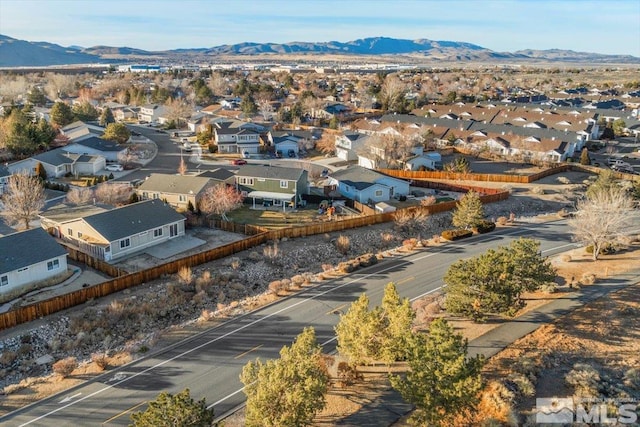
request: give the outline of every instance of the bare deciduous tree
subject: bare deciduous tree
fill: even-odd
[[[413,156],[412,150],[419,144],[411,138],[407,138],[399,135],[380,134],[369,137],[362,148],[363,156],[376,160],[380,167],[398,168],[402,164],[408,159]]]
[[[180,175],[184,176],[188,170],[187,165],[183,158],[181,157],[179,166],[177,171]]]
[[[45,195],[43,186],[38,178],[30,176],[27,170],[11,175],[5,193],[1,199],[4,207],[1,213],[6,219],[9,224],[14,225],[22,224],[25,229],[29,229],[29,222],[37,218],[37,215],[41,212],[45,202]]]
[[[99,184],[94,191],[95,197],[99,202],[111,205],[122,205],[127,203],[133,192],[133,188],[129,184],[104,182],[106,183]]]
[[[575,217],[568,222],[573,229],[574,240],[581,243],[592,247],[592,260],[597,260],[603,248],[614,243],[623,236],[628,228],[630,219],[633,214],[633,201],[624,189],[615,187],[593,192],[589,198],[584,198],[577,203],[577,211]]]
[[[168,118],[174,121],[179,128],[180,123],[190,116],[193,111],[193,107],[185,101],[181,99],[171,99],[166,102],[166,106],[168,107]]]
[[[403,112],[404,108],[404,98],[407,91],[406,86],[397,76],[389,75],[385,78],[380,91],[379,97],[380,97],[379,101],[382,106],[382,109],[386,111]]]
[[[225,184],[220,184],[211,187],[206,190],[200,201],[199,207],[202,212],[209,215],[213,214],[220,215],[224,221],[229,221],[225,214],[241,206],[244,199],[244,197],[234,188]]]
[[[269,120],[272,118],[274,109],[269,99],[263,98],[259,98],[256,103],[259,111],[265,121]]]
[[[79,187],[71,188],[67,194],[66,199],[67,203],[79,206],[89,204],[92,200],[94,196],[92,189],[88,188]]]

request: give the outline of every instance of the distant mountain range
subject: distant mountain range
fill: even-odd
[[[640,64],[640,58],[627,55],[607,55],[555,49],[549,50],[523,50],[515,52],[497,52],[471,43],[422,39],[413,40],[379,37],[360,39],[347,42],[294,42],[281,44],[271,43],[244,43],[217,46],[209,48],[179,49],[153,52],[127,47],[96,46],[88,48],[76,46],[65,47],[45,42],[30,42],[16,39],[0,34],[0,67],[40,66],[99,63],[120,63],[140,61],[191,61],[224,56],[262,56],[311,55],[376,56],[382,55],[401,58],[406,57],[422,63],[433,61],[444,62],[459,61],[490,62],[498,60],[505,62],[566,62],[596,64]]]

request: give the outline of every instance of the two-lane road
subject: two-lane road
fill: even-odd
[[[281,347],[292,342],[305,326],[314,325],[319,341],[328,352],[335,348],[333,328],[352,302],[365,291],[373,304],[380,304],[385,284],[395,282],[401,295],[413,299],[441,288],[443,276],[451,263],[461,258],[474,256],[498,245],[508,245],[512,239],[524,236],[539,239],[543,253],[549,255],[569,249],[573,246],[567,234],[565,221],[527,225],[500,229],[492,233],[437,247],[427,248],[403,257],[390,258],[374,266],[336,280],[327,281],[256,311],[231,320],[162,351],[139,360],[51,398],[46,399],[8,415],[0,420],[0,425],[67,426],[128,425],[130,413],[141,409],[161,391],[176,393],[188,387],[196,400],[204,397],[219,415],[236,407],[244,401],[239,375],[244,364],[256,358],[276,358]]]

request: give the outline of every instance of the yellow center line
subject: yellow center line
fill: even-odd
[[[140,403],[116,415],[110,418],[102,423],[103,425],[110,422],[123,415],[147,403],[148,402],[144,401]]]
[[[258,349],[262,347],[263,345],[261,344],[236,356],[234,359],[238,359]]]
[[[398,285],[408,282],[416,278],[414,276],[410,276],[412,277],[409,277],[395,283]]]
[[[326,313],[328,315],[332,314],[336,314],[340,309],[347,306],[349,304],[343,304],[331,310]]]

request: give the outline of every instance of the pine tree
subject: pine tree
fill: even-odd
[[[470,190],[458,201],[456,210],[454,211],[452,221],[454,226],[469,229],[474,227],[480,224],[484,218],[484,209],[482,203],[478,194],[472,190]]]
[[[407,346],[412,333],[412,325],[415,318],[415,313],[410,304],[408,298],[400,298],[395,285],[392,281],[386,286],[381,306],[381,313],[382,317],[381,322],[384,333],[384,340],[380,350],[381,360],[389,364],[399,360],[403,360],[406,356]]]
[[[284,346],[280,353],[280,359],[263,362],[256,360],[245,365],[240,377],[245,386],[244,391],[247,397],[245,425],[249,427],[289,427],[310,425],[316,413],[325,407],[325,397],[329,380],[328,374],[322,364],[321,349],[316,340],[314,329],[308,326],[296,339],[290,347]]]
[[[580,163],[582,165],[591,165],[591,160],[587,148],[583,148],[582,152],[581,150]]]
[[[111,123],[115,123],[115,119],[112,112],[110,108],[106,107],[107,108],[104,108],[100,116],[99,120],[99,124],[104,127]]]
[[[131,413],[132,427],[211,427],[214,417],[214,413],[213,409],[208,409],[204,398],[196,402],[190,395],[189,388],[175,395],[165,392],[160,393],[154,401],[149,402],[148,408],[143,412]]]
[[[115,141],[120,144],[126,143],[129,139],[131,135],[127,127],[122,123],[111,123],[106,126],[103,138],[108,140]]]
[[[370,311],[369,308],[369,298],[363,293],[356,301],[352,303],[346,314],[341,315],[339,323],[336,325],[335,330],[337,337],[337,349],[340,354],[348,358],[351,365],[359,365],[380,360],[381,345],[383,340],[383,333],[380,321],[379,309]]]
[[[451,424],[451,418],[463,410],[473,407],[477,401],[477,394],[482,387],[481,368],[483,362],[481,358],[468,358],[468,343],[460,334],[456,334],[451,326],[444,319],[436,319],[431,323],[427,337],[416,334],[409,344],[408,363],[410,370],[404,377],[391,375],[391,385],[399,391],[405,401],[415,405],[416,409],[410,418],[415,425],[438,426],[447,426]]]
[[[73,122],[74,118],[73,112],[70,107],[66,103],[62,102],[56,102],[51,109],[50,116],[52,124],[58,127],[63,127]]]

